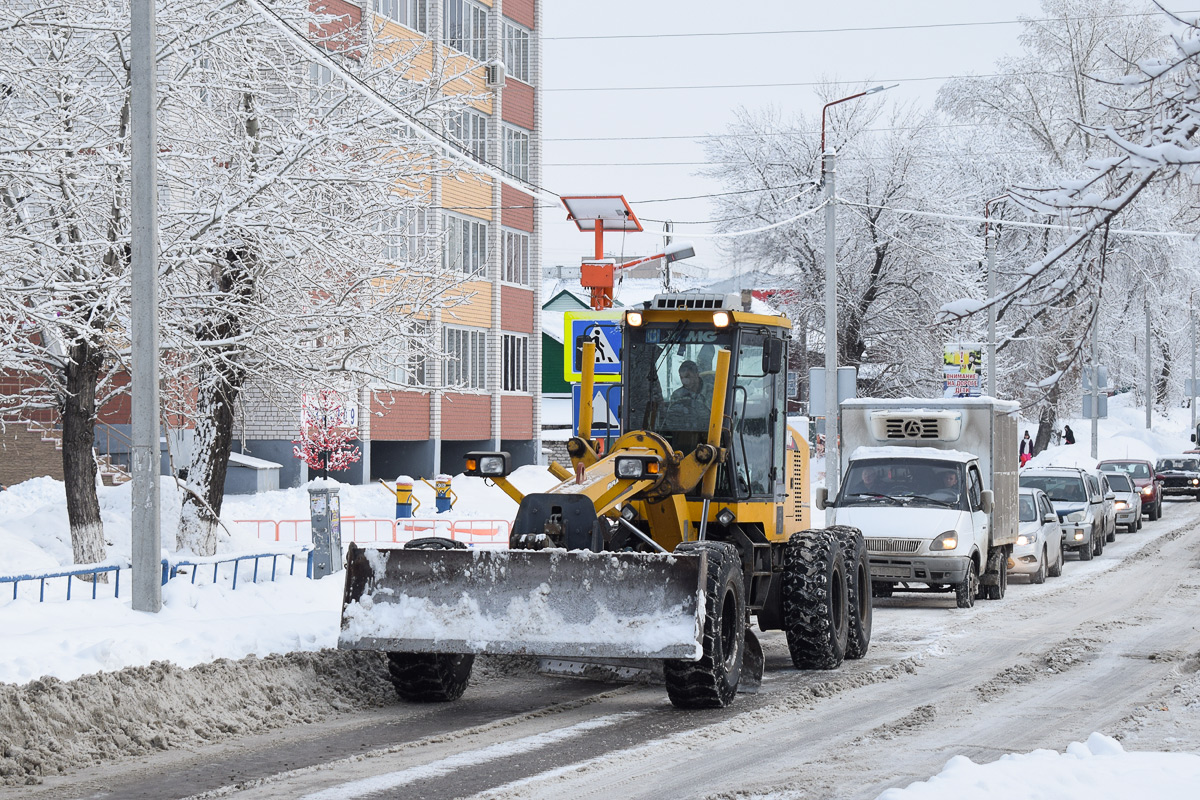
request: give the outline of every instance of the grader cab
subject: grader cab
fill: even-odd
[[[732,297],[687,293],[662,295],[623,316],[621,434],[602,448],[592,437],[592,350],[585,344],[582,398],[575,436],[567,443],[572,467],[550,466],[561,483],[545,492],[524,494],[509,482],[509,455],[501,452],[469,453],[465,473],[491,479],[519,504],[508,551],[470,551],[447,540],[419,540],[402,549],[350,547],[340,647],[388,650],[392,677],[400,696],[415,700],[454,700],[465,689],[475,653],[519,653],[574,663],[657,666],[676,707],[725,707],[737,692],[756,689],[764,665],[755,630],[783,630],[796,668],[832,669],[868,650],[871,619],[870,581],[862,534],[851,528],[808,530],[806,488],[798,478],[808,458],[807,445],[786,426],[786,351],[790,324],[785,317],[744,312]]]

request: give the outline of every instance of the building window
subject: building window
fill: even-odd
[[[445,218],[446,242],[444,266],[448,269],[471,275],[480,272],[485,268],[487,257],[487,223],[464,217],[454,216],[447,214]]]
[[[532,83],[532,71],[530,53],[530,47],[531,37],[529,31],[517,25],[505,20],[503,27],[503,60],[507,74],[528,84]]]
[[[437,253],[433,246],[434,236],[428,228],[428,212],[424,209],[409,209],[388,214],[380,226],[382,237],[382,259],[388,263],[418,263],[426,259],[431,252]]]
[[[444,386],[449,387],[481,390],[486,388],[486,330],[445,327],[444,332],[444,351],[446,355]]]
[[[523,335],[504,334],[502,338],[502,389],[506,391],[528,391],[528,337]]]
[[[309,67],[309,96],[311,112],[318,118],[322,118],[326,116],[332,111],[335,100],[333,88],[334,78],[332,70],[323,64],[312,63]]]
[[[427,347],[424,342],[428,334],[428,324],[424,322],[415,323],[411,336],[405,338],[396,350],[388,367],[386,376],[389,382],[395,385],[413,387],[425,386],[426,372],[426,355]]]
[[[467,151],[477,158],[485,160],[486,156],[488,116],[472,109],[465,109],[452,115],[449,120],[448,131],[451,137],[458,141]]]
[[[373,0],[373,9],[376,14],[409,27],[420,32],[428,32],[428,22],[426,4],[426,0]]]
[[[504,230],[502,236],[502,250],[503,280],[510,283],[529,285],[530,243],[530,238],[528,234],[510,230]]]
[[[522,180],[529,181],[529,134],[522,130],[505,126],[503,130],[503,169],[511,175]]]
[[[445,43],[479,61],[487,61],[487,12],[485,8],[469,0],[444,0],[443,34]]]

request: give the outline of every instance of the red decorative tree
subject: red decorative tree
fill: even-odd
[[[356,415],[352,409],[348,409],[337,392],[327,389],[314,393],[304,393],[301,399],[301,438],[294,441],[294,455],[304,461],[311,469],[319,471],[322,478],[328,478],[328,471],[342,471],[361,459],[359,448],[348,443],[356,439]]]

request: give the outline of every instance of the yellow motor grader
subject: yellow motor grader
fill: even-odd
[[[468,453],[465,474],[488,478],[519,503],[508,550],[471,550],[449,539],[420,539],[399,548],[349,546],[339,648],[386,650],[393,684],[402,698],[417,701],[454,700],[464,693],[476,653],[535,655],[558,662],[637,667],[660,664],[668,695],[678,708],[724,707],[741,691],[755,691],[761,679],[764,658],[751,624],[762,630],[783,630],[796,668],[829,670],[866,653],[871,632],[871,586],[863,535],[853,528],[807,529],[801,473],[808,459],[807,446],[786,427],[786,353],[790,324],[785,317],[749,313],[731,295],[666,294],[625,313],[623,322],[621,432],[606,448],[592,436],[594,346],[584,343],[581,406],[575,436],[568,443],[572,469],[554,463],[550,469],[561,482],[546,492],[523,494],[508,481],[509,455],[500,451]]]

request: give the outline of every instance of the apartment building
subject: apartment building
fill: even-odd
[[[392,385],[364,387],[357,396],[357,417],[362,461],[337,478],[350,482],[459,472],[464,453],[477,449],[509,450],[517,464],[536,463],[540,452],[540,221],[534,198],[479,172],[452,178],[432,178],[425,226],[440,233],[444,264],[462,272],[461,301],[434,312],[426,323],[430,341],[439,345],[446,358],[399,352]],[[416,67],[460,76],[444,89],[471,97],[469,107],[449,120],[445,133],[479,157],[534,185],[540,181],[540,0],[311,0],[314,9],[332,16],[338,25],[367,27],[375,37],[422,49]],[[299,426],[298,409],[280,409],[257,399],[251,390],[242,403],[244,414],[235,449],[282,464],[281,485],[297,485],[306,475],[290,451]]]

